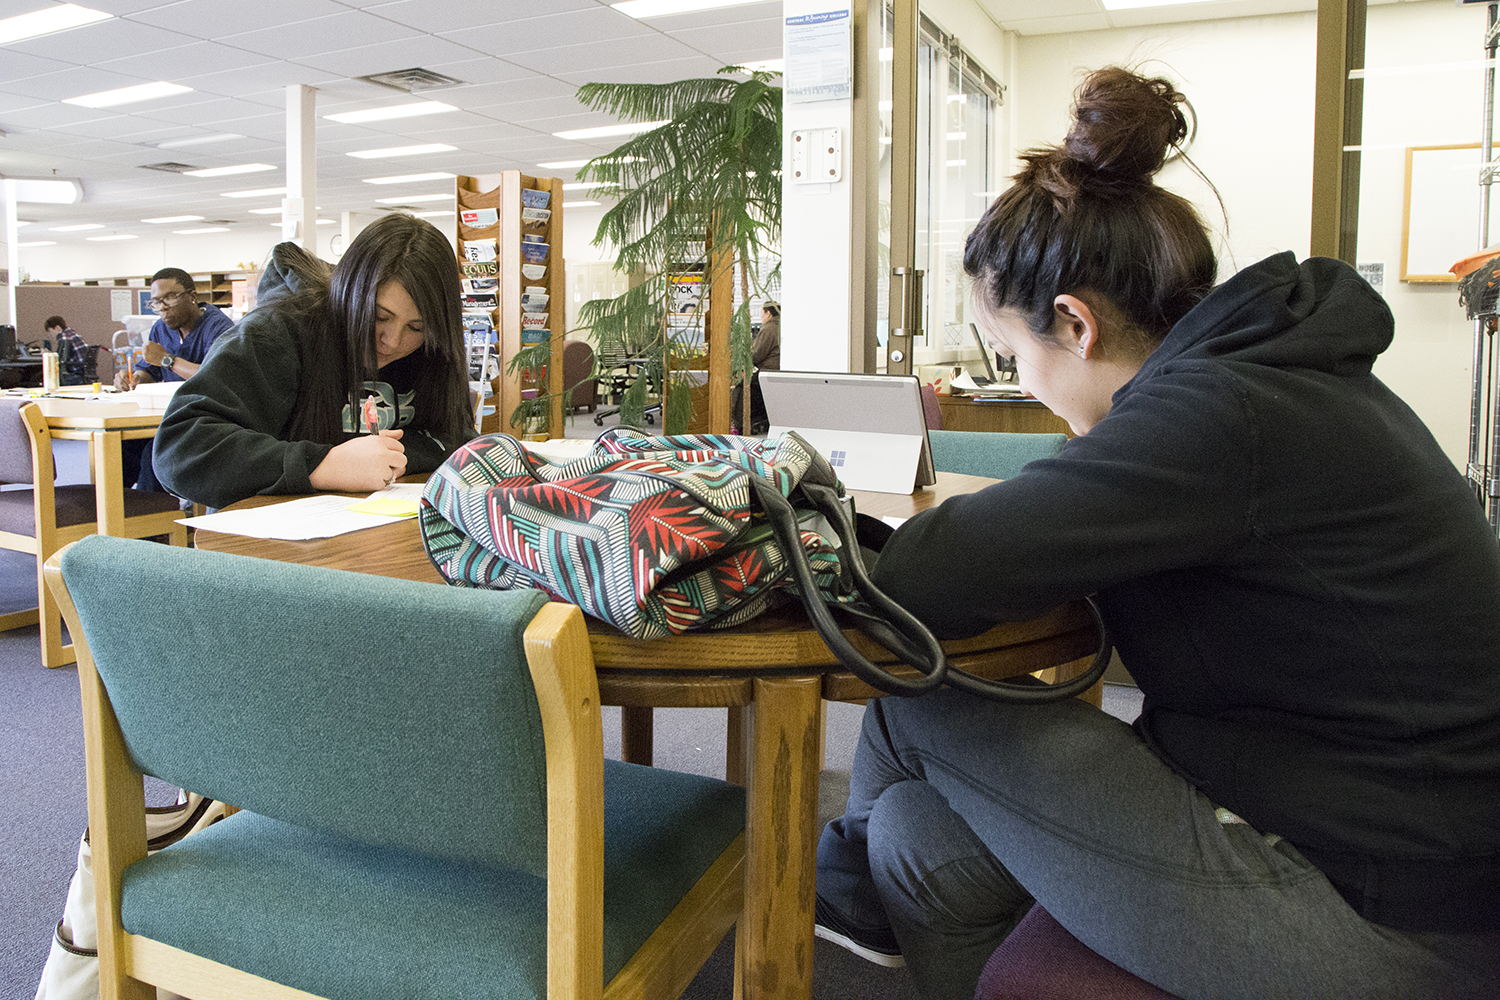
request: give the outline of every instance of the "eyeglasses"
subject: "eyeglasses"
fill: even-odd
[[[154,310],[158,311],[164,306],[168,306],[176,302],[183,296],[190,294],[185,291],[178,291],[165,294],[160,297],[153,297],[147,300],[147,304]]]

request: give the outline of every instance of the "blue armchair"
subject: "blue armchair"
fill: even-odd
[[[744,791],[718,780],[603,760],[598,686],[581,612],[533,593],[465,590],[96,536],[79,541],[49,560],[45,571],[77,644],[85,723],[90,819],[98,907],[101,997],[154,998],[150,983],[199,1000],[235,997],[676,997],[737,918],[743,894]],[[244,810],[147,858],[141,773],[235,804]],[[176,594],[171,625],[142,630],[134,606],[138,594]]]

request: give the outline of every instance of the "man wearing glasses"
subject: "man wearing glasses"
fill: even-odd
[[[196,373],[213,343],[234,325],[230,317],[215,306],[197,301],[195,281],[182,269],[167,267],[152,275],[150,306],[160,317],[150,330],[143,360],[137,362],[130,374],[133,384],[182,381]],[[151,439],[123,442],[122,449],[123,481],[143,490],[161,491],[151,467]]]

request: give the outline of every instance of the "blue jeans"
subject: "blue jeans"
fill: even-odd
[[[1221,822],[1211,801],[1164,765],[1126,724],[1076,699],[1045,706],[999,705],[946,690],[924,698],[872,700],[866,711],[845,815],[826,826],[818,848],[818,894],[856,927],[892,927],[922,997],[970,1000],[984,962],[1036,900],[1094,951],[1156,985],[1188,999],[1500,997],[1500,936],[1401,933],[1363,920],[1291,844],[1239,822]]]

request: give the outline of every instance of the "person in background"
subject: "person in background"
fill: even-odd
[[[762,322],[753,339],[751,361],[756,371],[751,377],[751,417],[749,434],[763,433],[769,425],[762,392],[759,385],[758,374],[761,370],[780,371],[779,303],[767,300],[762,306]],[[743,414],[743,380],[735,385],[731,400],[731,422],[735,425],[736,433]]]
[[[1187,134],[1182,95],[1171,82],[1111,67],[1084,79],[1064,143],[1023,153],[1023,169],[968,236],[964,260],[986,342],[1016,360],[1021,385],[1069,422],[1078,437],[1013,478],[915,515],[892,534],[873,569],[874,582],[945,638],[967,636],[1094,595],[1116,649],[1144,696],[1134,727],[1076,699],[1041,705],[995,703],[953,690],[867,706],[845,814],[826,826],[817,853],[817,934],[885,963],[904,960],[923,998],[971,998],[987,958],[1034,903],[1101,956],[1174,995],[1192,998],[1497,998],[1500,986],[1500,547],[1471,488],[1414,412],[1371,373],[1375,358],[1393,342],[1393,317],[1382,297],[1346,263],[1282,253],[1245,267],[1216,288],[1213,244],[1191,204],[1153,179]]]
[[[254,495],[378,490],[403,474],[430,472],[475,433],[469,403],[458,266],[450,243],[433,225],[405,214],[391,214],[359,233],[331,274],[327,265],[290,242],[275,247],[258,287],[258,306],[217,347],[193,379],[171,400],[156,438],[156,473],[169,491],[215,509]]]
[[[151,297],[147,304],[160,316],[149,332],[144,359],[136,362],[131,371],[117,374],[117,388],[128,389],[143,383],[184,381],[197,372],[213,344],[234,325],[229,316],[210,303],[197,301],[195,282],[191,275],[181,269],[169,267],[155,273],[150,281]],[[124,482],[144,491],[161,491],[153,469],[153,440],[148,438],[122,442],[122,470]]]
[[[44,326],[46,336],[59,356],[60,383],[64,385],[79,385],[85,383],[89,347],[84,341],[67,323],[61,315],[53,315],[46,319]]]

